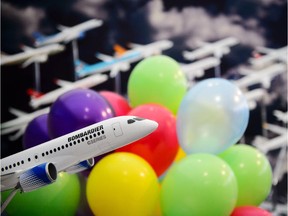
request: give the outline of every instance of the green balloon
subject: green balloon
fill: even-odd
[[[130,101],[130,105],[133,107],[144,104],[150,103],[154,103],[162,105],[169,109],[172,113],[176,115],[181,102],[187,90],[187,80],[179,65],[175,60],[170,57],[163,55],[158,55],[149,57],[143,60],[136,65],[131,74],[128,81],[128,97]]]
[[[255,148],[244,144],[239,144],[233,146],[222,152],[219,156],[228,163],[234,172],[238,183],[238,197],[236,206],[246,206],[248,205],[257,206],[265,200],[269,194],[271,188],[272,182],[272,170],[269,162],[265,156],[261,152]]]
[[[198,216],[228,216],[233,211],[237,198],[237,183],[233,172],[229,166],[225,161],[214,155],[208,154],[191,154],[173,165],[166,175],[162,184],[161,193],[161,205],[164,215],[171,216],[189,216],[193,215]]]
[[[76,214],[79,202],[80,194],[80,183],[77,175],[75,174],[59,173],[56,182],[42,188],[37,189],[37,190],[25,193],[17,193],[5,210],[9,216],[13,216],[20,215],[18,216],[29,215],[54,216],[54,215],[69,216],[73,216]],[[1,194],[3,201],[7,198],[11,191],[6,191]]]

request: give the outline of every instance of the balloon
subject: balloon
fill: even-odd
[[[101,95],[95,91],[88,89],[76,89],[65,93],[58,98],[52,105],[48,117],[48,127],[49,133],[52,138],[55,138],[66,134],[82,128],[101,121],[114,117],[111,107]]]
[[[186,157],[186,154],[180,146],[177,153],[177,154],[174,160],[174,162],[178,162],[179,161],[185,157]]]
[[[170,165],[171,165],[177,153],[179,147],[176,132],[176,119],[170,111],[166,108],[160,105],[152,104],[148,104],[144,105],[141,105],[133,109],[128,114],[153,120],[157,122],[159,126],[153,133],[135,142],[134,143],[118,149],[116,151],[120,152],[124,151],[133,153],[138,155],[145,159],[153,168],[159,177]]]
[[[186,156],[185,158],[178,162],[173,164],[172,168],[168,170],[167,174],[163,181],[160,194],[162,210],[165,216],[188,216],[195,215],[199,216],[228,215],[233,211],[237,198],[237,183],[233,172],[227,163],[218,157],[210,154],[205,154],[194,154]]]
[[[99,93],[107,100],[113,109],[115,113],[115,116],[120,116],[127,115],[127,114],[131,109],[131,108],[128,102],[124,97],[119,94],[109,91],[100,91]]]
[[[59,173],[56,182],[52,183],[51,185],[45,186],[34,191],[25,193],[17,193],[5,210],[8,215],[18,216],[27,215],[31,215],[52,216],[56,215],[67,216],[74,216],[77,210],[78,205],[80,196],[80,185],[78,177],[76,174]],[[7,191],[2,193],[3,199],[5,201],[11,191]]]
[[[159,185],[157,181],[157,177],[151,166],[142,158],[132,153],[115,153],[107,156],[100,161],[93,169],[88,178],[86,190],[88,203],[94,214],[98,216],[109,216],[113,215],[126,216],[144,216],[151,215],[155,208],[159,197]]]
[[[221,152],[237,142],[241,138],[245,131],[248,123],[249,115],[249,109],[246,99],[237,86],[224,79],[218,78],[211,78],[199,82],[191,88],[182,100],[177,116],[177,133],[180,145],[187,154],[196,153],[209,153],[216,154]]]
[[[150,103],[155,103],[160,104],[164,106],[170,110],[174,114],[176,114],[182,99],[185,94],[187,90],[187,82],[186,78],[179,65],[175,60],[170,57],[162,55],[148,57],[143,60],[136,65],[130,75],[128,82],[128,96],[130,103],[133,108],[140,105]]]
[[[27,149],[35,146],[50,140],[47,123],[48,114],[43,114],[41,115],[36,117],[30,122],[28,124],[23,135],[22,143],[24,149]]]
[[[263,202],[267,197],[269,195],[272,184],[272,170],[269,162],[265,156],[259,151],[255,148],[244,144],[240,144],[231,147],[225,151],[220,154],[219,156],[228,163],[234,172],[237,179],[238,185],[238,197],[237,201],[236,206],[244,206],[248,205],[257,206]]]
[[[239,207],[235,208],[231,215],[232,216],[272,216],[272,214],[267,211],[262,209],[258,207],[252,206],[241,206],[243,207]]]

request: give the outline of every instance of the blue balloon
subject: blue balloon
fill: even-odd
[[[210,78],[195,84],[186,94],[182,100],[177,115],[177,134],[180,145],[187,154],[196,153],[207,153],[218,154],[237,142],[243,135],[247,127],[249,118],[249,109],[247,100],[238,87],[229,81],[221,78]]]

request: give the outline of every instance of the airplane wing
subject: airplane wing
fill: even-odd
[[[57,85],[63,87],[70,86],[74,83],[66,80],[56,79],[55,82]]]

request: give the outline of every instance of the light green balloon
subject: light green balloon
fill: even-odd
[[[173,165],[171,169],[167,173],[164,179],[161,190],[161,205],[164,215],[169,216],[228,216],[233,211],[237,198],[237,183],[233,172],[229,166],[225,161],[214,155],[208,154],[191,154]]]
[[[77,175],[75,174],[59,173],[56,182],[33,191],[25,193],[17,193],[5,210],[9,216],[37,215],[46,216],[52,216],[56,215],[67,216],[73,216],[76,214],[79,202],[80,196],[80,183]],[[8,196],[11,191],[6,191],[1,194],[4,201]]]
[[[238,183],[238,193],[237,206],[245,206],[250,205],[257,206],[263,202],[267,197],[269,195],[272,183],[272,171],[271,166],[267,158],[260,151],[255,148],[248,145],[243,144],[239,144],[231,147],[219,155],[223,159],[228,163],[234,172]]]
[[[175,60],[170,57],[163,55],[158,55],[146,58],[136,65],[131,74],[128,81],[128,96],[131,106],[135,107],[139,105],[150,103],[154,103],[162,105],[169,109],[172,113],[176,115],[181,102],[187,90],[187,80],[179,65]]]

